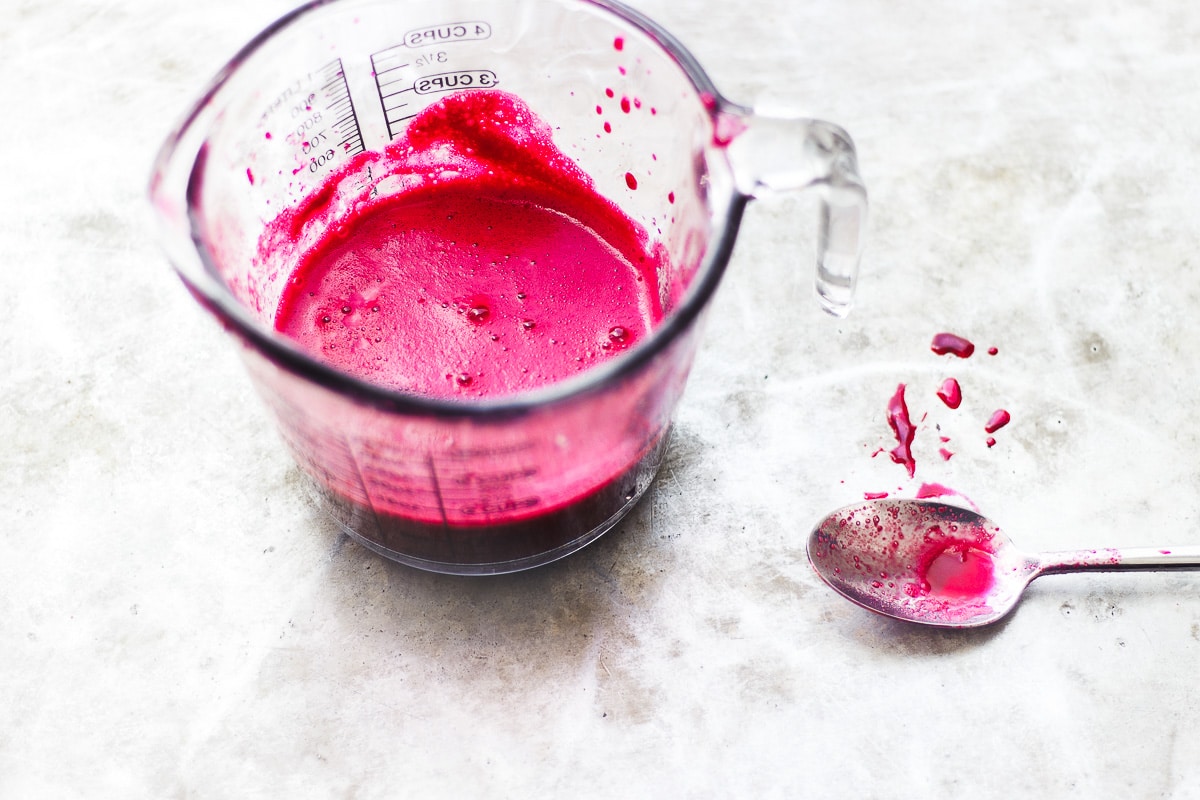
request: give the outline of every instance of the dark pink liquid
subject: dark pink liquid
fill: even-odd
[[[931,345],[933,352],[940,355],[951,354],[961,358],[968,358],[973,354],[975,347],[970,341],[958,335],[951,333],[939,333],[934,336]]]
[[[916,465],[912,452],[912,445],[915,437],[916,429],[911,420],[905,400],[905,384],[899,384],[895,393],[888,404],[887,413],[888,422],[898,442],[897,446],[890,451],[890,456],[895,463],[904,465],[910,478],[914,476]]]
[[[937,393],[938,397],[944,402],[946,406],[952,409],[956,409],[960,407],[962,400],[962,395],[960,386],[958,382],[955,378],[947,378],[940,387]]]
[[[1011,420],[1011,415],[1006,409],[999,409],[994,412],[985,426],[985,431],[989,433],[994,433],[1008,424]]]
[[[513,564],[523,559],[536,559],[557,549],[569,546],[582,535],[603,525],[613,517],[614,513],[645,489],[662,459],[668,444],[666,432],[648,443],[637,461],[620,473],[604,481],[600,486],[556,506],[524,505],[521,501],[479,509],[479,524],[430,521],[424,517],[383,510],[351,499],[335,488],[320,483],[317,487],[338,521],[370,541],[392,552],[438,564],[472,565]]]
[[[371,167],[403,181],[401,190],[338,218],[300,257],[280,300],[275,327],[320,359],[371,383],[415,395],[448,399],[495,398],[530,391],[574,376],[637,344],[662,318],[658,251],[648,245],[645,232],[592,188],[590,180],[551,144],[549,130],[516,97],[493,91],[453,94],[423,112]],[[602,524],[645,486],[666,445],[664,422],[629,420],[643,410],[615,401],[588,425],[618,431],[621,449],[603,460],[602,474],[574,475],[553,493],[526,491],[544,465],[527,443],[499,440],[483,452],[468,450],[456,461],[424,464],[407,450],[373,457],[389,471],[365,473],[361,461],[343,475],[316,470],[341,521],[389,550],[429,561],[464,564],[514,561],[554,550]],[[320,219],[334,203],[330,185],[281,221],[264,241],[298,240],[311,219]],[[358,500],[357,473],[372,487],[369,504]],[[570,447],[569,427],[552,446]],[[302,452],[314,446],[301,438],[292,447]],[[568,424],[530,420],[529,426]]]
[[[912,452],[915,430],[905,399],[905,384],[900,384],[896,392],[889,401],[887,409],[887,418],[898,445],[889,452],[894,462],[905,466],[910,478],[915,475],[915,460]],[[975,344],[963,337],[954,333],[942,332],[934,335],[931,344],[931,350],[938,355],[950,354],[960,358],[968,358],[975,352]],[[936,393],[939,399],[950,409],[956,410],[961,407],[963,400],[962,388],[957,378],[950,377],[943,380]],[[985,425],[986,432],[991,434],[1010,423],[1011,417],[1008,411],[1000,409],[993,413]],[[943,461],[949,461],[955,453],[942,446],[938,451]],[[986,440],[987,448],[996,446],[996,439],[990,436]],[[996,355],[999,349],[993,346],[986,351],[991,355]],[[951,440],[943,435],[940,440],[945,444]]]

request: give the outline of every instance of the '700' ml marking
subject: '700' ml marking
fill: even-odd
[[[490,88],[497,85],[498,79],[494,72],[487,70],[465,70],[461,71],[442,73],[417,79],[413,85],[413,90],[418,94],[428,94],[459,89],[478,88]]]

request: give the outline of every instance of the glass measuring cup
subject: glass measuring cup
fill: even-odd
[[[513,571],[548,562],[577,550],[615,526],[647,489],[666,449],[671,419],[695,353],[700,320],[727,263],[747,199],[770,192],[817,188],[821,193],[816,286],[822,307],[840,316],[850,305],[864,232],[866,200],[849,137],[828,122],[758,115],[721,97],[695,60],[671,35],[633,10],[605,0],[336,0],[306,4],[256,37],[222,71],[161,149],[153,169],[151,196],[168,256],[190,292],[237,338],[254,386],[272,411],[287,446],[343,529],[365,545],[394,560],[434,571],[473,574]],[[553,130],[554,141],[632,222],[647,230],[666,253],[658,280],[665,317],[651,334],[622,354],[560,382],[510,396],[457,401],[415,396],[356,378],[311,355],[275,329],[273,321],[296,258],[317,230],[264,251],[263,231],[315,197],[344,212],[396,189],[372,170],[369,156],[403,134],[410,119],[451,91],[503,91],[516,95]]]

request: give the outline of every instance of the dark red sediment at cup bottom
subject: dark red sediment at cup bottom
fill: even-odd
[[[510,521],[492,520],[479,525],[432,524],[393,514],[381,513],[312,481],[337,524],[367,545],[400,562],[438,571],[439,564],[456,573],[473,570],[481,573],[513,571],[546,563],[566,555],[600,535],[629,512],[651,484],[669,444],[669,429],[656,439],[636,463],[595,490],[562,507]]]

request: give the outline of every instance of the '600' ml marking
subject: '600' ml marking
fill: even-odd
[[[459,41],[470,41],[486,39],[491,36],[491,27],[489,23],[480,21],[443,24],[410,31],[405,34],[404,43],[409,47],[419,47],[436,44]]]
[[[459,89],[476,88],[491,88],[498,84],[498,79],[494,72],[487,70],[463,70],[465,71],[449,72],[423,77],[416,80],[413,86],[414,91],[418,94],[428,94]]]

